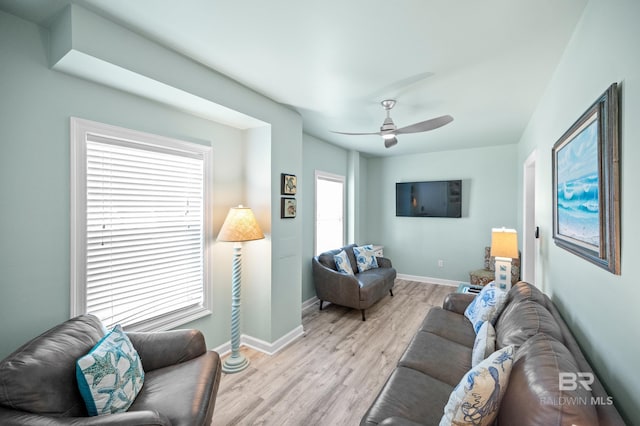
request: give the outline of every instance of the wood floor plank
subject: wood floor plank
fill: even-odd
[[[213,417],[213,426],[250,425],[332,426],[357,425],[387,379],[431,306],[441,306],[445,296],[456,289],[450,286],[421,283],[398,279],[395,284],[393,297],[388,296],[366,311],[367,321],[362,322],[360,311],[329,304],[320,312],[318,304],[303,315],[304,335],[279,352],[271,356],[244,347],[240,350],[252,362],[246,371],[234,374],[223,374]]]

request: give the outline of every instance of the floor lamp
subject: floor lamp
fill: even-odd
[[[249,361],[239,352],[240,340],[240,305],[241,283],[241,254],[242,242],[263,239],[264,235],[259,226],[251,209],[241,205],[230,209],[217,238],[218,241],[235,242],[234,247],[232,269],[232,300],[231,323],[231,355],[223,362],[222,371],[226,373],[234,373],[242,371],[249,365]]]
[[[518,252],[517,233],[514,229],[498,228],[492,229],[491,251],[490,255],[495,257],[495,283],[500,288],[508,290],[511,288],[511,268],[512,258],[516,258],[519,256]]]

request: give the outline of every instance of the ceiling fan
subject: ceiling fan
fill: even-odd
[[[390,99],[381,101],[381,105],[385,108],[387,115],[381,127],[379,132],[358,133],[333,131],[333,133],[348,135],[380,135],[384,140],[385,147],[390,148],[398,143],[396,136],[401,134],[416,133],[433,130],[443,126],[453,121],[453,117],[446,115],[423,121],[407,126],[398,129],[390,116],[390,111],[395,105],[397,101]]]

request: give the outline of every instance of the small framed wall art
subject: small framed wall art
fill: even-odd
[[[281,218],[295,218],[297,209],[296,199],[288,197],[281,197]]]
[[[601,267],[615,274],[620,274],[620,191],[618,131],[618,107],[617,84],[613,83],[608,89],[565,133],[554,145],[552,151],[553,177],[553,238],[556,245]]]
[[[288,174],[282,173],[281,176],[281,195],[295,195],[297,191],[297,179],[295,175]]]

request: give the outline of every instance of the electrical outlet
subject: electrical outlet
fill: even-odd
[[[438,267],[442,268],[444,265],[444,261],[442,260],[438,260]]]

